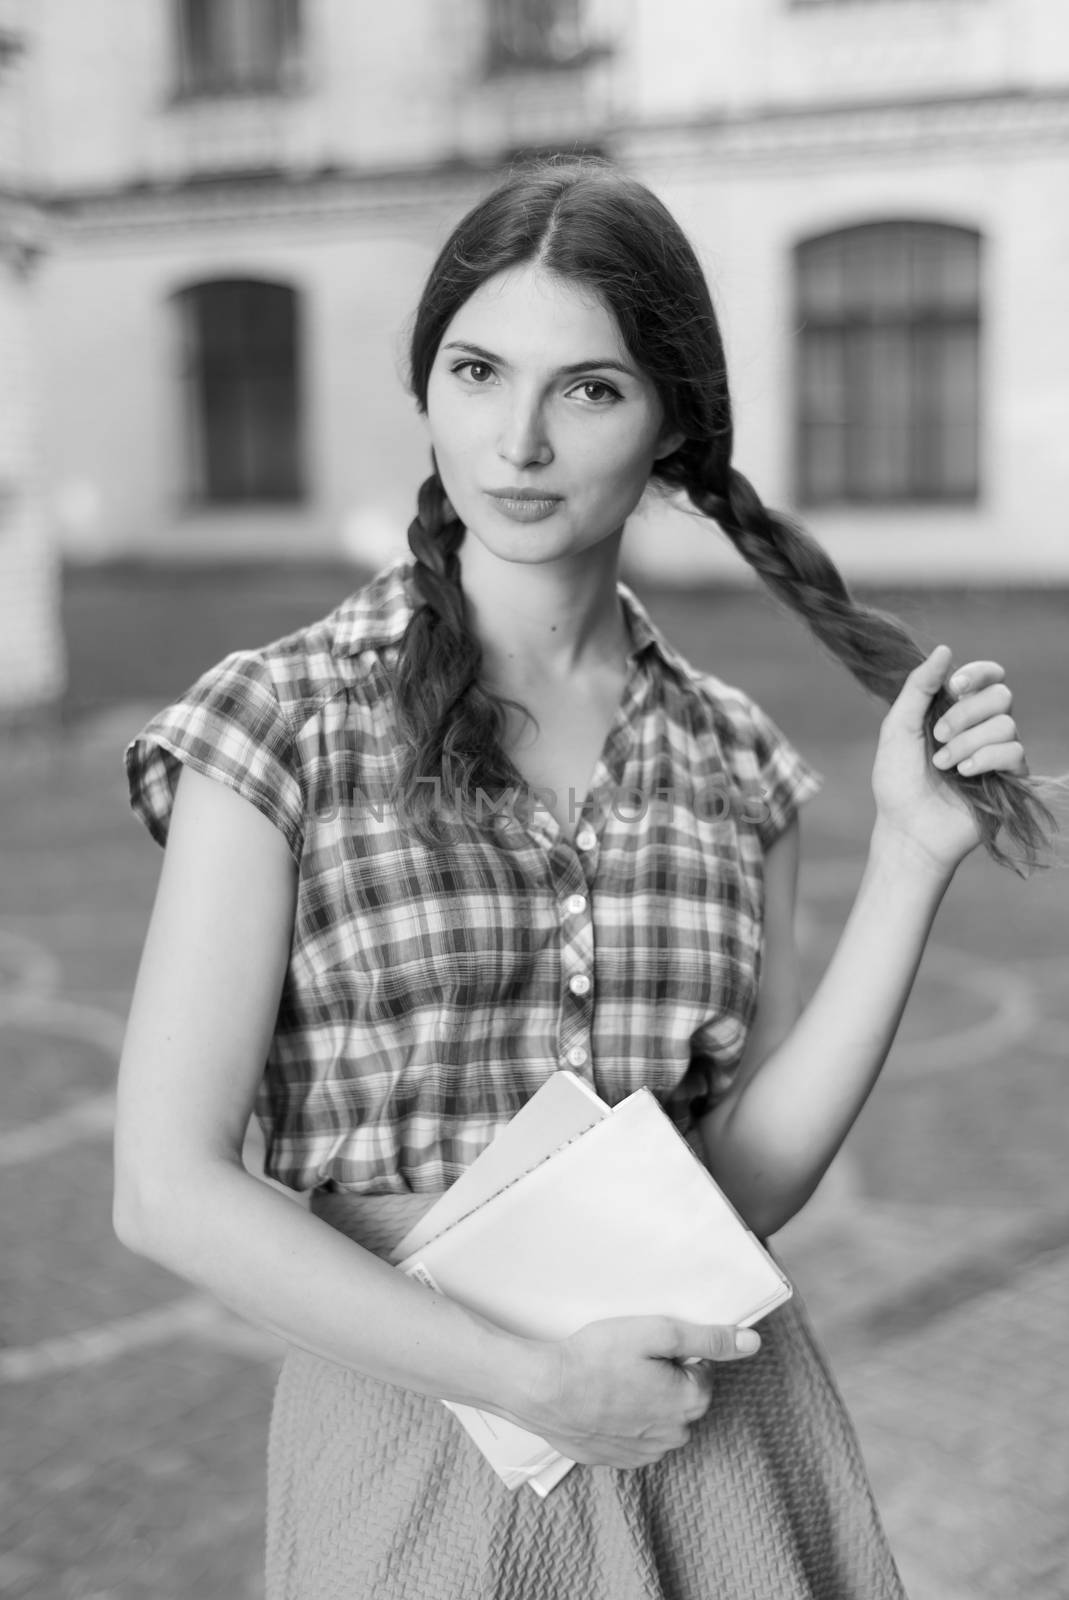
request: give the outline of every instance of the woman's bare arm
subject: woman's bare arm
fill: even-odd
[[[209,1289],[249,1317],[317,1355],[362,1366],[379,1377],[456,1399],[485,1399],[486,1374],[493,1373],[504,1397],[521,1393],[532,1362],[520,1343],[423,1289],[247,1172],[240,1159],[245,1131],[269,1047],[290,950],[296,887],[295,867],[280,834],[252,806],[217,782],[184,769],[179,782],[159,886],[137,978],[120,1065],[115,1155],[114,1227],[124,1243]]]
[[[685,1441],[687,1425],[707,1408],[710,1393],[664,1357],[731,1358],[737,1353],[732,1330],[699,1329],[657,1318],[610,1319],[565,1340],[547,1343],[516,1338],[412,1280],[248,1172],[240,1159],[244,1134],[271,1040],[290,951],[296,892],[296,871],[280,834],[253,806],[218,782],[184,769],[178,785],[161,876],[133,996],[119,1074],[114,1225],[122,1242],[212,1293],[251,1320],[316,1355],[421,1393],[480,1406],[530,1426],[578,1460],[638,1465]]]
[[[702,1147],[711,1171],[755,1232],[765,1238],[783,1226],[808,1200],[842,1144],[876,1082],[897,1030],[948,877],[918,868],[917,861],[875,830],[859,891],[836,950],[812,999],[801,1011],[797,955],[793,931],[799,831],[795,822],[776,842],[766,856],[766,948],[758,1006],[746,1053],[730,1092],[699,1125]]]
[[[784,1038],[780,1029],[794,1007],[797,982],[792,935],[797,845],[784,835],[767,855],[769,961],[763,976],[761,1006],[769,1019],[731,1090],[701,1122],[699,1134],[708,1165],[756,1233],[766,1237],[786,1223],[806,1202],[841,1145],[875,1083],[893,1042],[935,915],[958,864],[981,841],[976,819],[960,797],[941,781],[936,769],[965,761],[967,771],[1027,772],[1001,665],[987,661],[969,661],[954,675],[955,704],[933,731],[944,747],[931,758],[925,740],[925,716],[949,669],[950,651],[941,645],[909,675],[882,723],[873,772],[876,818],[860,888],[821,985]]]

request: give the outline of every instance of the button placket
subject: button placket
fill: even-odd
[[[577,891],[575,885],[579,870],[578,858],[570,851],[570,861],[560,886],[559,912],[561,924],[561,975],[562,979],[559,1045],[561,1066],[573,1070],[591,1071],[592,975],[594,968],[594,929],[589,895]]]

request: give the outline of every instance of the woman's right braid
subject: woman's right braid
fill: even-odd
[[[726,496],[704,493],[701,507],[714,516],[731,542],[766,585],[789,609],[802,617],[817,639],[872,693],[889,703],[897,696],[905,676],[924,659],[925,653],[897,617],[859,603],[850,593],[837,567],[818,542],[794,521],[766,507],[749,481],[737,469],[729,468]]]
[[[713,517],[742,556],[776,597],[803,619],[816,638],[871,692],[889,704],[896,698],[908,673],[925,658],[925,652],[897,617],[855,601],[834,563],[816,540],[790,519],[765,507],[751,483],[733,467],[718,473],[709,464],[725,493],[699,480],[686,485],[691,501],[707,515]],[[968,779],[951,769],[942,776],[974,812],[984,847],[996,862],[1020,868],[1037,864],[1040,849],[1057,829],[1056,817],[1040,796],[1050,782],[1006,773],[987,773]],[[943,689],[934,698],[925,720],[929,751],[936,749],[932,728],[953,702]],[[1021,854],[1015,859],[996,842],[1002,828]]]

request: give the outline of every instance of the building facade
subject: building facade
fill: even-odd
[[[37,336],[40,307],[40,263],[44,242],[44,224],[39,209],[24,191],[25,144],[24,21],[12,0],[0,2],[0,728],[25,719],[36,721],[44,709],[55,703],[64,686],[66,667],[60,623],[58,555],[50,536],[40,472]]]
[[[69,558],[348,555],[370,564],[401,548],[428,451],[422,425],[403,386],[404,335],[424,274],[451,223],[517,151],[599,149],[650,184],[678,215],[700,252],[723,320],[736,413],[738,462],[769,503],[798,513],[853,578],[991,583],[1069,580],[1069,457],[1061,438],[1069,403],[1069,323],[1063,301],[1069,246],[1069,12],[1044,0],[409,0],[392,7],[338,0],[37,0],[25,71],[31,116],[25,181],[46,207],[52,245],[40,268],[43,463],[49,527]],[[738,558],[703,520],[654,502],[633,520],[624,550],[632,568],[667,579],[740,575]]]

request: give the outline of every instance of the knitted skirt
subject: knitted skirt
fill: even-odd
[[[452,1414],[440,1403],[291,1348],[277,1383],[269,1435],[266,1600],[904,1600],[904,1592],[876,1510],[852,1427],[797,1295],[761,1323],[762,1348],[756,1357],[717,1366],[713,1403],[686,1443],[653,1465],[635,1469],[577,1466],[542,1500],[531,1489],[507,1490]],[[330,1195],[312,1205],[319,1215],[385,1257],[427,1202],[423,1197],[388,1197],[381,1207]]]

